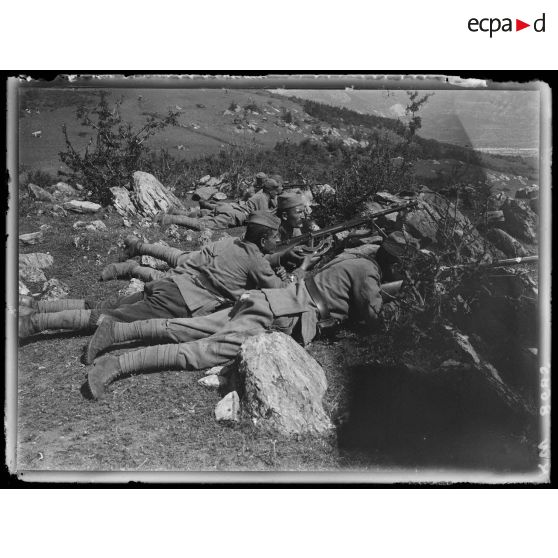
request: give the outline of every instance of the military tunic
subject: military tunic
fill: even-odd
[[[157,334],[152,338],[180,343],[178,364],[185,369],[201,369],[225,363],[236,356],[243,342],[249,337],[270,329],[277,329],[291,335],[296,330],[296,335],[304,345],[314,339],[319,318],[318,310],[303,281],[284,288],[253,290],[243,294],[233,308],[220,311],[208,316],[203,316],[187,319],[158,320]],[[364,322],[371,326],[377,322],[382,304],[380,289],[381,276],[378,265],[373,261],[361,258],[342,256],[333,261],[314,277],[317,288],[327,303],[331,316],[340,321],[351,319]]]
[[[128,322],[153,318],[167,318],[200,316],[208,314],[223,306],[230,306],[246,289],[263,288],[279,288],[284,284],[255,244],[232,238],[226,238],[206,246],[198,251],[187,253],[179,257],[177,267],[169,273],[166,278],[146,284],[145,291],[119,301],[116,308],[102,311],[120,321]]]

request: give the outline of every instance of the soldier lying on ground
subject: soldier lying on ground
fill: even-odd
[[[128,261],[110,264],[104,268],[101,274],[101,280],[124,279],[135,278],[147,282],[162,279],[174,271],[164,272],[145,266],[141,266],[137,261],[130,259],[139,255],[148,255],[164,261],[172,268],[179,266],[181,261],[188,258],[189,253],[176,248],[156,244],[144,243],[138,237],[130,236],[125,239],[125,253]],[[286,242],[301,234],[306,223],[305,201],[301,195],[289,192],[281,194],[277,200],[277,214],[281,221],[279,232],[281,242]],[[281,266],[294,267],[300,265],[304,256],[304,250],[300,246],[290,250],[267,255],[266,257],[275,269]]]
[[[170,214],[160,213],[154,219],[162,225],[177,224],[194,230],[213,229],[225,229],[244,225],[249,215],[256,211],[273,211],[276,207],[277,196],[282,192],[282,184],[276,180],[265,178],[262,189],[247,200],[230,203],[218,203],[212,210],[212,214],[201,217],[192,217],[189,212],[185,214]]]
[[[264,256],[273,252],[277,243],[280,220],[267,212],[258,212],[251,215],[244,239],[227,238],[208,245],[198,251],[185,254],[180,258],[173,274],[163,279],[146,284],[143,292],[98,303],[87,300],[62,300],[49,302],[35,301],[29,297],[19,302],[32,307],[33,313],[26,315],[20,311],[19,324],[19,337],[23,338],[41,331],[53,329],[77,330],[94,329],[105,319],[129,322],[154,318],[188,317],[205,315],[224,307],[232,305],[245,290],[255,288],[275,288],[285,286],[288,282],[285,273],[282,280],[274,271],[270,263]]]
[[[377,323],[382,304],[380,267],[376,261],[344,253],[328,264],[313,277],[309,276],[285,289],[269,289],[253,290],[243,294],[233,308],[220,311],[209,316],[186,319],[138,321],[132,324],[103,323],[89,343],[88,358],[92,359],[103,350],[121,342],[141,340],[154,346],[126,353],[118,357],[108,355],[98,359],[88,375],[89,388],[94,398],[102,398],[108,385],[121,376],[149,371],[202,369],[226,363],[237,355],[243,342],[248,338],[270,329],[278,330],[291,335],[304,344],[309,342],[320,332],[345,320],[364,321],[369,327]]]

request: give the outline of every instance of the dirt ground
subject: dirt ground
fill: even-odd
[[[382,371],[375,365],[385,340],[380,332],[373,334],[343,329],[334,341],[314,341],[307,350],[324,368],[329,385],[324,404],[336,427],[324,438],[308,436],[287,437],[263,430],[245,418],[235,426],[216,423],[213,410],[221,395],[197,384],[204,371],[172,371],[134,376],[114,383],[107,397],[99,402],[87,399],[84,387],[88,368],[80,362],[88,337],[74,333],[42,333],[20,343],[18,354],[17,470],[22,471],[351,471],[381,472],[402,466],[412,478],[421,470],[463,467],[504,472],[530,470],[536,463],[536,449],[523,424],[513,425],[505,413],[495,416],[478,413],[478,403],[449,390],[431,390],[404,379],[399,371]],[[118,242],[137,229],[124,227],[122,218],[112,211],[89,216],[71,214],[55,220],[41,203],[24,199],[20,205],[20,234],[35,231],[43,224],[50,225],[41,244],[20,247],[21,253],[47,251],[54,257],[54,265],[46,271],[47,279],[55,276],[70,287],[70,298],[102,298],[113,294],[126,285],[125,281],[98,282],[101,268],[118,258]],[[192,241],[171,239],[158,226],[142,231],[149,241],[162,239],[190,250],[197,247],[197,233],[190,233]],[[75,221],[102,218],[109,229],[104,232],[79,232],[71,228]],[[32,292],[39,292],[41,285],[29,285]],[[486,401],[484,409],[498,404]],[[455,422],[449,430],[444,422]],[[236,236],[241,230],[229,230]]]

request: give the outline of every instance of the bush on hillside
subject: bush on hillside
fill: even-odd
[[[76,117],[81,120],[81,124],[91,129],[94,134],[83,153],[78,152],[71,142],[65,123],[62,127],[67,150],[59,153],[60,160],[68,167],[69,171],[60,173],[72,181],[81,183],[92,192],[91,200],[106,205],[111,202],[110,188],[116,186],[126,186],[134,171],[141,170],[150,150],[146,144],[148,139],[168,126],[177,124],[178,111],[169,110],[166,116],[150,114],[139,129],[135,129],[131,123],[124,121],[120,113],[121,99],[117,101],[113,107],[109,106],[106,93],[101,91],[99,103],[93,109],[82,105],[76,110]]]

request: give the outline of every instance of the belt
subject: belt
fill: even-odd
[[[318,289],[314,279],[312,276],[306,276],[304,279],[304,283],[311,298],[315,304],[318,310],[318,316],[320,321],[325,320],[329,320],[331,316],[328,308],[327,303]]]

